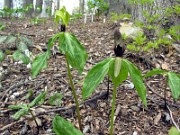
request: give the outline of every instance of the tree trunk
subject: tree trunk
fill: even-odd
[[[61,9],[60,8],[60,0],[57,0],[57,10]]]
[[[143,22],[146,21],[146,17],[144,17],[143,12],[145,11],[152,16],[158,14],[161,16],[157,19],[160,19],[160,20],[166,16],[165,12],[165,8],[169,8],[168,7],[172,9],[172,6],[178,5],[179,4],[178,0],[154,0],[153,2],[143,3],[142,3],[138,1],[137,3],[133,2],[132,1],[130,5],[128,2],[128,0],[109,0],[109,10],[110,12],[114,12],[118,14],[131,14],[133,19],[135,19],[139,20]],[[180,17],[177,15],[171,15],[171,20],[175,20],[175,22],[178,22]],[[159,20],[155,20],[157,21]]]
[[[131,6],[133,5],[128,4],[128,0],[109,0],[109,10],[110,12],[114,12],[120,14],[131,14],[132,12],[132,7]]]
[[[33,0],[26,0],[26,2],[24,4],[27,6],[29,6],[29,8],[26,14],[28,18],[29,17],[33,17],[34,15],[34,11]]]
[[[42,10],[43,0],[36,0],[35,10],[35,14],[36,16],[42,12]]]
[[[79,0],[79,13],[82,14],[84,13],[84,7],[85,1],[83,0]]]
[[[4,0],[4,5],[8,8],[13,8],[13,1],[11,0]]]
[[[50,15],[52,15],[52,1],[48,0],[50,1],[47,1],[45,0],[45,4],[47,9],[49,9],[51,10],[47,13]]]
[[[84,10],[85,0],[82,0],[82,14],[84,14]]]

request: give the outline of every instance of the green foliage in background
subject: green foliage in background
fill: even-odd
[[[135,6],[138,6],[140,3],[140,6],[145,6],[145,4],[148,4],[151,8],[152,6],[152,12],[154,10],[154,13],[150,12],[149,12],[146,10],[142,10],[142,13],[144,22],[141,22],[137,20],[135,20],[135,25],[143,29],[144,29],[148,30],[152,37],[146,37],[146,39],[141,45],[136,41],[143,40],[144,36],[139,36],[137,40],[127,44],[127,48],[131,51],[140,52],[156,50],[160,48],[161,47],[167,47],[171,45],[175,42],[180,41],[180,35],[179,37],[180,31],[180,25],[177,25],[171,24],[174,19],[174,18],[178,18],[178,14],[180,13],[180,7],[177,5],[172,5],[169,7],[153,7],[154,0],[129,0],[128,2],[131,4],[135,4]],[[113,13],[112,12],[111,19],[114,20],[118,20],[118,18],[120,18],[117,14]],[[166,23],[173,26],[171,26],[166,28],[163,27],[163,25],[166,25]],[[157,10],[163,10],[163,13],[161,13],[155,12]]]
[[[110,15],[110,19],[112,22],[117,21],[124,18],[131,18],[131,15],[129,14],[118,14],[114,12],[111,12]]]
[[[147,3],[150,4],[151,4],[155,1],[153,0],[128,0],[129,4],[141,4],[142,5]]]
[[[46,18],[42,18],[34,17],[36,18],[31,18],[30,21],[31,24],[34,25],[39,25],[43,23],[45,25],[44,23],[48,20]]]
[[[91,12],[96,9],[95,13],[97,17],[98,15],[98,18],[101,14],[109,9],[109,4],[103,0],[88,0],[87,7],[88,5],[89,12]]]
[[[172,37],[174,41],[180,41],[180,25],[173,25],[175,26],[171,26],[168,32]]]
[[[46,10],[46,12],[50,18],[51,14],[51,7],[47,7]]]
[[[70,18],[70,14],[67,12],[65,7],[61,8],[60,10],[56,10],[55,15],[55,21],[58,25],[59,21],[60,23],[65,25],[66,26],[67,26]]]
[[[0,9],[0,17],[7,18],[17,17],[22,16],[26,13],[27,13],[31,10],[33,9],[33,5],[31,4],[27,4],[29,5],[25,5],[27,6],[23,8],[24,7],[20,8],[11,8],[5,7],[2,9]]]
[[[76,13],[78,14],[73,14],[70,16],[70,20],[73,21],[75,21],[80,19],[84,16],[82,14]]]

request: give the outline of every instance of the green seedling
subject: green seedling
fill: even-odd
[[[140,52],[142,50],[144,43],[145,45],[146,40],[146,36],[142,35],[140,32],[136,38],[135,36],[133,43],[127,45],[127,49],[128,49],[132,51]]]
[[[33,25],[40,25],[42,22],[44,25],[47,20],[42,18],[35,17],[35,18],[30,19],[30,23]]]
[[[179,98],[180,94],[180,76],[177,74],[173,72],[163,70],[159,69],[154,69],[150,71],[144,75],[144,78],[150,77],[155,75],[159,75],[158,74],[166,76],[167,83],[170,89],[171,89],[172,95],[175,101],[176,100]],[[164,94],[165,108],[167,104],[166,103],[166,87],[164,91]]]
[[[146,100],[146,88],[143,82],[141,73],[136,66],[127,60],[120,57],[115,57],[117,58],[108,58],[100,62],[93,67],[88,73],[85,79],[82,92],[83,99],[84,99],[88,98],[91,94],[104,78],[107,73],[110,78],[111,78],[113,85],[114,83],[113,92],[113,97],[111,112],[110,131],[110,135],[114,135],[113,134],[114,116],[115,104],[117,88],[121,83],[127,79],[129,73],[132,80],[134,84],[138,94],[143,102],[143,103],[145,106],[147,105]]]
[[[70,18],[71,21],[75,21],[80,19],[80,17],[81,19],[83,15],[81,14],[72,14]]]
[[[63,96],[61,93],[55,93],[49,98],[48,103],[49,104],[55,106],[53,105],[57,106],[60,106],[61,104],[61,103]]]
[[[13,110],[18,110],[13,116],[12,114],[12,118],[16,120],[18,120],[22,117],[28,114],[30,114],[32,117],[34,121],[35,122],[38,129],[38,134],[39,132],[39,126],[37,121],[32,111],[32,108],[39,104],[42,104],[44,101],[46,96],[46,92],[45,91],[41,93],[32,101],[32,102],[28,104],[25,104],[11,105],[7,107]]]
[[[176,25],[178,26],[171,26],[169,30],[169,34],[173,37],[174,40],[180,41],[180,37],[178,32],[180,31],[180,25]]]
[[[79,104],[76,93],[74,85],[72,78],[71,69],[70,71],[70,66],[73,68],[78,70],[79,72],[79,74],[81,74],[84,68],[87,58],[87,53],[84,47],[80,42],[73,34],[66,32],[65,31],[66,27],[68,24],[69,19],[70,15],[69,14],[64,7],[60,10],[56,11],[55,16],[56,16],[55,20],[57,24],[59,23],[58,21],[60,20],[62,25],[61,28],[61,32],[58,33],[49,39],[47,47],[48,48],[46,52],[37,56],[34,60],[32,64],[32,76],[34,77],[43,69],[47,68],[48,64],[47,65],[47,61],[50,57],[50,53],[51,54],[50,50],[53,46],[55,43],[55,41],[58,41],[59,44],[58,45],[60,53],[64,54],[65,56],[67,67],[67,71],[69,79],[70,84],[74,98],[76,106],[76,111],[78,119],[79,127],[81,131],[82,129],[80,113]],[[57,132],[56,132],[56,134],[60,134]],[[59,130],[54,130],[57,131],[58,131]]]
[[[1,17],[5,17],[9,18],[13,16],[12,15],[14,12],[14,10],[10,8],[6,7],[4,7],[4,8],[0,10]]]
[[[180,10],[179,6],[175,5],[173,5],[170,7],[160,7],[162,8],[153,5],[154,1],[155,0],[129,0],[127,1],[131,4],[134,4],[134,6],[141,6],[142,8],[146,5],[143,4],[148,4],[148,5],[153,8],[148,10],[142,10],[142,13],[144,19],[143,23],[139,21],[136,21],[136,25],[137,25],[140,27],[142,27],[149,31],[150,35],[149,36],[145,41],[145,45],[144,43],[142,47],[136,45],[138,44],[136,42],[128,44],[127,48],[132,51],[136,51],[139,52],[139,50],[146,51],[157,49],[161,46],[165,46],[173,44],[171,43],[179,41],[179,28],[178,24],[177,26],[172,25],[175,22],[173,18],[178,18],[178,14]],[[164,10],[163,17],[162,19],[162,14],[154,13],[152,13],[152,11],[156,12],[157,11],[161,10],[160,11]],[[167,28],[161,28],[162,23],[163,24],[167,24]],[[166,37],[170,35],[173,38],[171,39]],[[112,14],[113,16],[117,18],[118,15]],[[171,22],[172,19],[172,23],[168,23],[169,20]],[[164,18],[168,18],[167,20]],[[150,41],[148,40],[147,39],[150,39]]]

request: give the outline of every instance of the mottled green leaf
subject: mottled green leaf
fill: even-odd
[[[48,102],[50,105],[54,105],[59,106],[61,105],[61,103],[63,95],[60,93],[54,93],[54,95],[49,98]]]
[[[146,88],[143,82],[142,75],[141,73],[136,66],[127,60],[125,59],[123,59],[123,63],[124,61],[123,65],[125,64],[126,67],[128,71],[133,82],[133,84],[134,84],[138,94],[140,97],[144,105],[147,106],[146,95]]]
[[[179,98],[180,94],[180,76],[179,78],[177,74],[172,72],[168,72],[168,84],[172,92],[172,95],[175,100],[177,100]]]
[[[17,49],[22,52],[26,52],[24,51],[28,49],[27,45],[23,42],[19,42],[18,46],[17,44]]]
[[[81,131],[77,129],[68,121],[59,116],[56,116],[53,121],[53,130],[56,134],[57,135],[83,135]]]
[[[7,37],[5,41],[6,44],[10,44],[15,42],[16,39],[17,38],[11,35],[10,35],[8,36]]]
[[[167,72],[165,70],[159,69],[154,69],[146,73],[143,77],[145,78],[149,77],[160,74],[165,74]]]
[[[36,57],[33,62],[32,65],[32,69],[31,73],[32,77],[34,77],[38,75],[41,71],[43,69],[47,68],[48,63],[47,62],[48,57],[49,59],[49,55],[48,51],[44,53],[37,56]]]
[[[50,50],[53,46],[54,45],[56,40],[58,39],[56,38],[60,38],[62,34],[63,33],[58,33],[54,35],[48,40],[48,44],[47,47],[49,52]]]
[[[59,48],[64,52],[65,52],[68,57],[68,60],[71,66],[79,71],[79,73],[82,73],[83,70],[88,56],[87,55],[86,49],[84,47],[78,40],[75,36],[69,33],[61,33],[61,35],[59,41],[60,45]]]
[[[31,40],[26,37],[22,36],[20,36],[22,42],[26,43],[28,46],[32,46],[32,44],[33,44]]]
[[[85,99],[91,95],[91,94],[104,78],[106,74],[107,74],[109,70],[109,67],[110,63],[115,59],[111,58],[108,58],[102,61],[97,64],[90,70],[85,78],[82,91],[82,95],[83,99]]]
[[[1,49],[0,52],[0,62],[2,62],[4,60],[5,56],[5,55]]]
[[[23,61],[24,64],[29,64],[30,60],[28,56],[18,50],[14,52],[13,55],[13,59],[17,61]]]
[[[3,43],[6,39],[8,36],[0,36],[0,43]]]

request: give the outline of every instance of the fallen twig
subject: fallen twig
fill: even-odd
[[[172,112],[167,104],[166,106],[169,112],[170,116],[171,119],[173,124],[177,129],[179,131],[180,131],[179,127],[174,120],[172,113]]]

